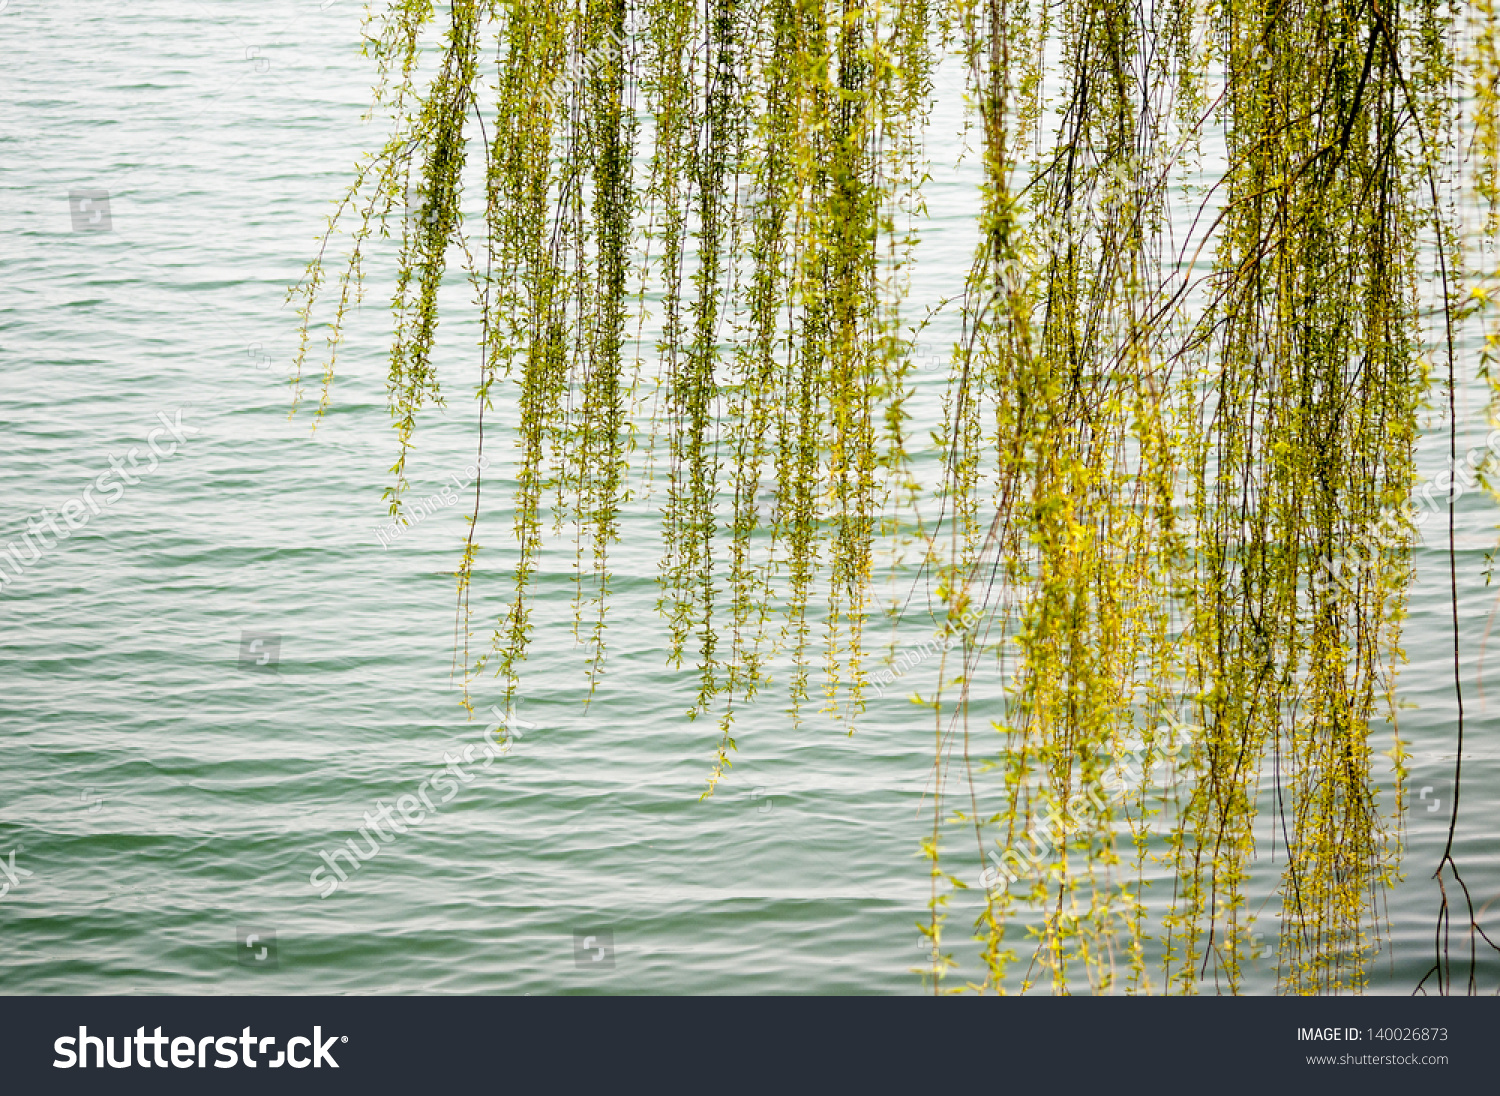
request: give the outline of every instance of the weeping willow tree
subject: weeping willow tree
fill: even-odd
[[[396,253],[388,392],[398,451],[386,497],[398,520],[421,411],[444,401],[436,367],[440,288],[467,275],[480,325],[477,446],[515,445],[509,605],[487,626],[469,603],[484,510],[478,485],[457,577],[465,683],[494,672],[513,695],[529,644],[547,524],[574,535],[574,617],[592,692],[605,678],[611,552],[641,469],[658,488],[660,602],[674,665],[695,675],[689,717],[716,723],[705,762],[709,795],[733,762],[735,717],[784,669],[792,719],[816,704],[853,728],[868,706],[883,559],[906,544],[896,618],[932,604],[945,651],[925,701],[933,742],[929,977],[941,987],[950,888],[983,884],[981,990],[1237,992],[1259,909],[1279,908],[1278,984],[1288,993],[1337,992],[1364,986],[1398,868],[1405,752],[1391,716],[1409,582],[1418,414],[1433,376],[1452,394],[1464,258],[1455,202],[1465,186],[1465,79],[1480,89],[1471,173],[1488,201],[1496,198],[1495,23],[1486,7],[1470,40],[1464,11],[1432,0],[1181,0],[1039,4],[1028,0],[454,1],[398,0],[370,17],[366,49],[380,67],[374,109],[392,125],[386,144],[362,161],[324,240],[347,226],[352,245],[331,286],[321,253],[302,285],[297,400],[310,354],[323,360],[321,416],[371,250]],[[941,65],[961,67],[979,180],[974,240],[940,406],[917,401],[910,279],[925,218],[926,136]],[[1443,887],[1434,986],[1451,989],[1449,889]],[[1393,759],[1393,799],[1383,802],[1374,759]],[[1438,881],[1461,885],[1450,835]],[[1159,876],[1171,889],[1156,917],[1145,890]],[[1422,325],[1433,303],[1444,333],[1434,343]]]

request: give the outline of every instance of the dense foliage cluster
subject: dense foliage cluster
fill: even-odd
[[[772,660],[785,656],[794,715],[806,707],[818,656],[825,707],[853,723],[868,699],[880,551],[911,544],[945,638],[928,709],[933,730],[931,974],[938,985],[954,833],[972,832],[984,885],[982,989],[1236,991],[1255,930],[1254,860],[1279,844],[1280,986],[1293,993],[1359,989],[1379,935],[1382,892],[1396,879],[1403,748],[1392,738],[1396,801],[1383,808],[1373,764],[1390,711],[1408,583],[1417,416],[1434,366],[1451,393],[1464,257],[1455,211],[1468,140],[1479,195],[1497,197],[1494,23],[1430,0],[1169,0],[1156,4],[1019,0],[525,0],[396,0],[369,27],[390,139],[363,163],[336,217],[352,221],[353,250],[335,285],[321,413],[372,238],[399,235],[389,399],[401,446],[389,495],[397,515],[420,409],[442,401],[435,361],[439,290],[455,262],[469,275],[483,325],[478,400],[515,438],[514,594],[485,651],[470,657],[468,600],[480,499],[458,574],[466,674],[494,668],[513,691],[532,630],[534,583],[548,520],[576,534],[576,617],[593,683],[604,673],[610,562],[637,457],[662,468],[660,592],[675,663],[696,666],[694,715],[719,719],[709,793],[732,760],[734,714],[769,683]],[[982,179],[976,238],[939,417],[913,412],[913,325],[903,311],[924,214],[924,139],[940,66],[961,65]],[[326,271],[320,256],[304,284],[303,364]],[[1153,873],[1170,880],[1170,899],[1153,923],[1143,891]],[[1446,885],[1434,986],[1450,988]],[[1480,107],[1471,133],[1459,108],[1471,73]],[[483,186],[483,221],[464,215],[464,187]],[[1448,329],[1430,346],[1421,319],[1433,303]],[[1004,696],[979,700],[976,682],[997,668]],[[981,811],[975,785],[1001,790],[999,813]],[[1449,855],[1439,878],[1463,886]]]

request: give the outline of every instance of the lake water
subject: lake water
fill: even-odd
[[[180,420],[187,439],[0,595],[0,857],[29,873],[0,900],[0,991],[18,993],[214,993],[919,992],[928,885],[918,844],[926,832],[932,733],[894,689],[850,737],[826,719],[792,727],[775,695],[741,719],[735,765],[713,800],[699,801],[717,732],[684,719],[694,681],[664,668],[666,631],[654,614],[656,531],[644,516],[627,521],[617,555],[609,677],[586,710],[578,703],[585,668],[565,629],[568,571],[541,580],[556,596],[526,670],[518,714],[533,726],[430,816],[401,834],[324,899],[308,878],[378,807],[420,790],[483,731],[467,719],[452,679],[453,581],[466,507],[448,504],[386,547],[376,535],[394,442],[384,405],[385,285],[374,286],[321,428],[286,414],[296,318],[283,303],[359,153],[383,135],[362,124],[372,72],[358,52],[361,7],[351,2],[250,3],[0,1],[0,271],[0,398],[7,434],[0,489],[0,543],[18,541],[29,519],[76,496],[120,455]],[[1415,753],[1405,881],[1390,897],[1391,941],[1375,972],[1377,990],[1408,993],[1430,960],[1438,859],[1450,800],[1454,718],[1443,553],[1421,549],[1407,632],[1403,731]],[[1494,598],[1481,577],[1496,511],[1474,492],[1459,501],[1463,621],[1471,734],[1459,855],[1479,907],[1498,897],[1496,698],[1478,683]],[[954,169],[958,117],[951,102],[934,120],[932,213],[913,310],[959,290],[971,246],[972,161]],[[451,326],[443,356],[450,407],[424,421],[411,477],[413,496],[436,495],[472,462],[474,357],[463,325]],[[494,476],[474,605],[480,630],[506,602],[504,472]],[[977,945],[965,939],[975,902],[961,895],[947,929],[961,978],[978,976]],[[1483,438],[1482,393],[1470,382],[1461,395],[1466,440]],[[1250,990],[1274,986],[1274,959],[1252,967]],[[488,678],[475,687],[481,712],[501,696]],[[1439,466],[1444,439],[1424,444],[1423,468]],[[929,407],[940,383],[935,372],[919,382]]]

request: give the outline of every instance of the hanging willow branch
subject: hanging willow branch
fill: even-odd
[[[689,718],[715,714],[707,795],[732,765],[734,718],[784,666],[793,719],[811,703],[819,648],[822,708],[853,726],[866,707],[878,559],[915,536],[922,562],[894,565],[898,580],[926,586],[943,642],[933,716],[930,936],[934,989],[954,962],[943,946],[953,827],[973,841],[981,871],[983,990],[1238,992],[1257,917],[1271,899],[1280,905],[1279,985],[1292,993],[1360,989],[1381,939],[1383,893],[1397,879],[1404,747],[1393,737],[1394,803],[1384,807],[1374,756],[1392,705],[1410,571],[1416,415],[1426,389],[1421,309],[1435,247],[1443,316],[1461,321],[1449,169],[1458,121],[1455,15],[1435,0],[1185,0],[1035,4],[1025,0],[764,0],[527,0],[398,1],[373,16],[367,38],[392,136],[362,164],[333,221],[357,220],[330,320],[320,416],[369,251],[398,228],[388,400],[400,448],[386,496],[398,516],[421,409],[439,403],[439,297],[454,263],[468,273],[481,321],[480,449],[499,435],[515,445],[510,601],[476,658],[469,597],[484,501],[477,491],[458,579],[464,684],[493,668],[513,696],[528,646],[547,524],[575,535],[574,620],[592,692],[606,679],[610,557],[628,505],[653,495],[662,528],[658,599],[673,662],[697,675]],[[913,423],[914,372],[902,312],[922,221],[926,126],[941,65],[963,68],[980,162],[976,241],[939,417]],[[1475,157],[1479,193],[1496,200],[1495,24],[1490,16],[1469,57],[1482,93]],[[304,280],[298,387],[326,278],[322,251]],[[1154,876],[1171,888],[1151,907],[1145,889]]]

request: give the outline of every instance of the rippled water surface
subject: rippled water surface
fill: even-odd
[[[0,901],[0,991],[27,993],[228,992],[915,992],[928,887],[921,856],[933,734],[899,695],[877,701],[853,738],[827,719],[793,727],[775,698],[741,717],[737,763],[713,800],[700,801],[716,728],[685,720],[694,681],[665,669],[666,634],[655,613],[656,531],[641,507],[624,524],[608,675],[586,710],[582,653],[571,645],[567,545],[555,554],[518,712],[531,726],[487,769],[470,763],[449,802],[399,835],[325,899],[308,877],[384,803],[434,793],[434,776],[482,739],[483,722],[468,722],[452,680],[454,580],[465,506],[449,505],[386,547],[375,538],[394,446],[384,402],[384,285],[373,290],[320,429],[286,413],[296,317],[283,303],[359,153],[382,135],[362,122],[372,70],[358,52],[361,11],[356,3],[11,2],[0,11],[0,91],[0,403],[5,419],[0,541],[16,542],[43,506],[58,508],[179,412],[187,439],[0,595],[0,854],[28,872]],[[1437,895],[1431,881],[1450,803],[1454,715],[1442,554],[1423,549],[1407,633],[1404,730],[1416,754],[1405,881],[1391,897],[1392,940],[1376,974],[1380,989],[1407,992],[1427,963]],[[1460,561],[1471,727],[1460,857],[1479,906],[1497,895],[1495,700],[1476,686],[1493,600],[1480,575],[1495,513],[1473,495],[1460,501]],[[970,248],[971,162],[957,166],[958,119],[951,106],[933,121],[931,215],[915,297],[926,304],[958,291]],[[425,419],[411,477],[415,495],[436,495],[472,461],[474,333],[457,323],[444,331],[449,407]],[[505,472],[495,474],[475,606],[480,622],[504,610],[507,576]],[[962,937],[974,903],[960,894],[950,931],[961,976],[977,976],[976,946]],[[1477,423],[1482,405],[1473,387],[1463,392],[1466,421]],[[1252,989],[1275,984],[1269,959],[1252,971]],[[480,712],[501,698],[488,679],[475,692]],[[245,934],[275,945],[257,964]],[[1425,468],[1442,459],[1434,437],[1424,447]]]

